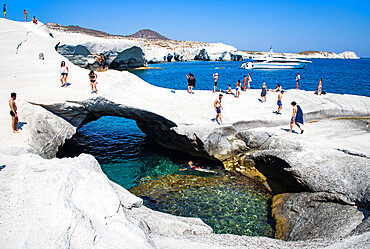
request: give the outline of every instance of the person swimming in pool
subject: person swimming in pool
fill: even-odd
[[[181,171],[192,170],[190,169],[196,170],[200,168],[196,166],[195,166],[192,161],[189,161],[188,163],[188,167],[184,169],[178,169]]]
[[[203,169],[199,167],[194,165],[192,161],[189,161],[188,163],[188,167],[183,169],[178,169],[181,171],[192,170],[196,170],[201,172],[212,173],[216,173],[216,172],[211,170]]]

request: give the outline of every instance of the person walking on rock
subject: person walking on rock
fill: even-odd
[[[292,133],[293,129],[293,124],[295,123],[298,127],[300,129],[300,133],[302,134],[304,130],[302,129],[298,123],[304,124],[303,123],[303,113],[299,105],[294,101],[290,103],[293,107],[293,112],[290,124],[290,131],[288,132]]]
[[[27,16],[28,12],[25,10],[24,9],[25,21],[26,23],[27,21]]]
[[[218,73],[214,73],[216,74],[213,74],[214,84],[214,88],[213,92],[217,92],[217,87],[218,77]]]
[[[301,77],[299,73],[297,73],[296,80],[296,90],[298,90],[299,86],[299,82],[301,78]]]
[[[62,61],[61,63],[61,67],[60,71],[61,75],[60,79],[62,84],[61,88],[62,87],[67,87],[67,79],[69,71],[69,68],[66,66],[65,61]]]
[[[221,111],[222,110],[223,110],[221,103],[221,102],[223,95],[221,94],[219,94],[219,97],[215,100],[214,105],[215,110],[216,112],[216,116],[215,120],[218,124],[222,124]],[[218,120],[219,117],[220,123]]]
[[[19,130],[17,128],[18,120],[17,107],[15,102],[16,98],[16,93],[12,92],[14,93],[11,93],[11,99],[9,101],[10,110],[10,114],[12,118],[12,127],[13,133],[19,133]]]
[[[3,7],[4,19],[6,19],[6,5],[5,3]]]
[[[266,102],[267,87],[265,83],[266,82],[264,82],[261,89],[261,95],[262,101],[260,102]]]
[[[98,91],[96,87],[97,82],[96,79],[97,81],[97,76],[92,69],[89,74],[90,84],[92,89],[91,94],[96,93],[96,95]]]
[[[281,90],[281,91],[278,95],[278,100],[277,102],[278,108],[276,112],[276,114],[281,114],[280,111],[282,108],[282,98],[284,91],[285,90]]]

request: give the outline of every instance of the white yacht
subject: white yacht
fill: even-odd
[[[244,62],[241,66],[240,68],[247,69],[301,69],[312,62],[310,61],[298,59],[284,57],[282,56],[275,56],[274,57],[272,48],[270,48],[270,51],[267,56],[261,57],[254,57],[249,61]]]

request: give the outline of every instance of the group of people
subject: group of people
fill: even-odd
[[[66,87],[68,86],[67,82],[67,78],[69,73],[69,69],[66,65],[65,61],[63,61],[61,62],[60,75],[60,80],[62,84],[61,87]],[[96,93],[97,95],[98,91],[96,85],[98,83],[97,80],[97,75],[92,69],[88,75],[89,77],[91,88],[91,94]]]
[[[6,4],[4,4],[3,9],[4,19],[6,19],[7,12],[7,8]],[[25,22],[27,22],[28,18],[27,16],[28,12],[29,11],[24,10],[23,12],[25,17]],[[32,21],[34,24],[37,24],[38,21],[37,20],[34,15]]]

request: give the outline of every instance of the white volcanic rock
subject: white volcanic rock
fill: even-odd
[[[197,91],[192,96],[183,91],[172,92],[168,89],[156,87],[148,84],[129,72],[108,71],[98,74],[98,95],[91,95],[87,70],[74,65],[56,52],[54,47],[57,42],[43,26],[0,19],[0,46],[2,58],[0,62],[0,98],[4,100],[0,114],[0,124],[3,128],[0,132],[0,160],[8,165],[1,172],[0,184],[2,188],[0,218],[1,245],[6,248],[32,247],[75,248],[142,248],[149,247],[168,248],[212,246],[216,248],[227,248],[228,243],[233,246],[264,248],[274,246],[293,248],[298,244],[263,238],[251,238],[243,236],[203,236],[165,235],[151,232],[145,222],[145,217],[139,219],[128,210],[141,206],[141,201],[108,180],[91,156],[83,155],[77,158],[44,160],[39,155],[49,159],[54,156],[59,146],[74,133],[77,126],[104,115],[112,115],[135,119],[139,127],[163,145],[199,155],[210,155],[222,160],[239,154],[248,155],[262,171],[261,160],[271,161],[269,170],[291,176],[292,183],[285,188],[297,187],[314,192],[329,192],[349,205],[367,206],[369,202],[368,182],[369,176],[368,151],[369,132],[364,121],[342,120],[327,120],[335,117],[370,116],[370,101],[369,97],[331,94],[316,96],[313,92],[288,90],[283,97],[284,108],[282,115],[275,115],[277,93],[269,93],[265,103],[259,103],[260,90],[243,91],[239,99],[226,95],[223,99],[223,118],[225,125],[219,126],[209,120],[216,115],[212,104],[217,95],[207,91]],[[303,135],[285,133],[292,115],[289,103],[294,100],[300,104],[305,114],[306,121],[315,120],[320,122],[306,124]],[[23,123],[21,134],[11,134],[8,100],[12,91],[18,94],[19,120]],[[339,241],[332,239],[320,245],[325,246],[336,243],[341,247],[362,245],[369,241],[368,232],[364,231]],[[61,60],[66,60],[70,71],[67,88],[60,88],[59,69]],[[189,231],[197,231],[198,220],[192,224],[190,219],[180,225],[182,226],[189,222]],[[171,220],[168,215],[162,225],[160,216],[152,218],[158,223],[156,230]],[[306,246],[318,246],[317,242],[301,242]],[[237,111],[241,106],[248,106],[248,111]],[[39,60],[40,52],[44,54],[45,60]],[[179,234],[187,229],[181,228],[174,233]],[[179,219],[174,218],[172,224],[178,224]]]
[[[148,62],[152,62],[155,63],[164,61],[164,57],[178,55],[180,60],[194,60],[200,54],[203,49],[208,55],[208,60],[232,60],[230,53],[234,53],[238,50],[235,47],[221,43],[208,43],[191,41],[157,40],[146,40],[145,43],[145,54]]]
[[[138,67],[145,66],[146,62],[144,52],[144,42],[115,37],[106,38],[98,37],[75,33],[69,33],[58,31],[52,31],[56,44],[60,42],[58,48],[58,52],[67,58],[76,65],[89,69],[98,69],[96,58],[102,52],[105,58],[106,67],[113,69],[121,70]]]

